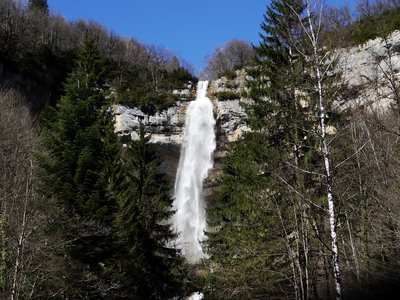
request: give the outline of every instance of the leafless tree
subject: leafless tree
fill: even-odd
[[[35,121],[27,104],[27,99],[20,93],[11,89],[0,89],[0,96],[0,164],[0,299],[31,299],[35,297],[46,297],[43,293],[42,287],[44,283],[57,282],[62,282],[61,270],[64,262],[54,255],[62,246],[56,235],[48,235],[56,208],[46,204],[35,196],[35,175],[33,171],[34,165],[32,150],[37,147],[34,131],[34,125]],[[52,292],[56,294],[59,290],[53,290]]]
[[[204,69],[204,73],[211,79],[215,79],[218,75],[228,71],[239,69],[252,64],[254,57],[254,52],[253,48],[249,42],[234,39],[229,41],[225,44],[216,48],[213,53],[208,55],[205,59],[206,66]]]
[[[383,12],[392,10],[397,9],[400,5],[400,1],[396,0],[359,0],[356,4],[356,10],[359,18],[370,18],[383,13]]]
[[[26,238],[29,233],[28,217],[33,198],[32,183],[32,161],[31,152],[33,144],[32,119],[28,108],[24,105],[22,96],[17,93],[10,90],[3,91],[0,94],[1,109],[0,114],[0,167],[1,171],[0,190],[1,212],[2,221],[4,228],[2,240],[7,240],[6,244],[3,243],[1,253],[7,253],[8,263],[9,268],[4,275],[2,273],[4,283],[10,293],[9,297],[16,300],[19,296],[22,282],[20,281],[25,265]]]
[[[328,84],[335,59],[328,53],[324,53],[320,38],[322,33],[323,23],[323,15],[324,7],[322,1],[316,0],[307,0],[305,3],[305,15],[298,15],[299,20],[304,30],[305,38],[304,49],[300,48],[296,49],[303,58],[310,63],[311,81],[310,92],[315,95],[316,100],[315,107],[315,116],[319,123],[316,135],[320,141],[320,145],[325,173],[324,185],[326,188],[327,210],[328,214],[330,237],[332,266],[336,299],[342,299],[341,274],[339,259],[339,248],[337,224],[338,219],[337,212],[339,200],[334,197],[334,165],[332,164],[331,149],[328,132],[328,117],[327,112],[337,93],[327,90],[335,87]]]
[[[327,7],[323,12],[324,16],[323,14],[324,24],[325,30],[332,31],[336,29],[342,29],[349,25],[352,21],[352,18],[350,9],[347,5],[342,7]]]
[[[166,48],[161,46],[151,45],[146,45],[147,55],[147,67],[150,72],[152,81],[157,90],[159,83],[163,80],[165,75],[165,71],[171,71],[179,67],[179,62],[173,52]]]
[[[357,11],[360,17],[364,18],[368,18],[374,15],[374,6],[372,2],[373,1],[367,0],[359,0],[356,5]]]

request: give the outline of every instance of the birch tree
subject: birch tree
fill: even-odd
[[[38,240],[36,234],[42,220],[37,208],[37,201],[34,195],[34,181],[32,157],[31,153],[36,141],[33,131],[34,118],[29,110],[26,97],[12,89],[0,90],[0,103],[2,108],[0,114],[0,227],[0,298],[15,299],[26,299],[30,294],[34,293],[39,285],[42,262],[38,259],[44,251],[43,243]]]
[[[263,286],[264,295],[276,295],[275,286],[290,287],[282,297],[292,297],[298,299],[308,299],[314,295],[318,281],[317,275],[323,257],[317,249],[321,249],[312,224],[318,223],[322,208],[313,200],[321,196],[317,181],[321,177],[319,166],[322,156],[317,149],[317,140],[313,131],[318,125],[313,116],[313,107],[308,101],[308,59],[298,51],[303,47],[304,34],[307,29],[303,26],[304,6],[303,1],[273,1],[267,9],[262,25],[261,42],[255,50],[257,57],[257,66],[249,71],[254,80],[249,82],[250,96],[254,102],[247,106],[248,123],[254,132],[248,135],[234,147],[234,153],[228,158],[223,183],[230,186],[222,189],[222,197],[217,207],[212,213],[218,219],[212,221],[219,228],[219,233],[211,233],[210,243],[215,259],[225,266],[236,266],[240,263],[229,259],[229,252],[225,249],[218,250],[217,236],[225,243],[234,240],[232,252],[241,253],[238,239],[235,228],[239,227],[247,235],[252,236],[258,227],[250,228],[248,222],[243,215],[250,214],[249,218],[259,226],[265,226],[263,236],[269,237],[256,244],[258,254],[262,252],[265,266],[260,276],[264,278],[270,278],[272,287]],[[261,287],[254,287],[255,281],[243,285],[243,291],[252,288],[262,290]],[[245,269],[249,267],[258,260],[246,256]],[[250,209],[253,205],[261,208],[256,213]],[[224,269],[225,273],[233,272],[229,267]],[[234,220],[232,225],[222,220]],[[246,172],[241,169],[245,160]],[[242,161],[235,163],[235,157]],[[238,187],[246,192],[239,192]],[[232,181],[237,185],[232,187]],[[242,294],[248,296],[257,294]]]
[[[330,149],[327,133],[327,110],[337,96],[337,92],[327,91],[327,83],[332,72],[334,58],[327,52],[323,50],[323,46],[320,41],[321,36],[323,4],[319,1],[306,0],[305,11],[306,18],[300,14],[298,17],[306,34],[306,45],[304,49],[298,48],[299,53],[309,62],[311,70],[311,76],[313,79],[313,83],[310,87],[310,92],[316,96],[316,111],[319,122],[319,129],[317,133],[320,139],[325,172],[326,199],[328,206],[329,221],[331,241],[332,265],[335,285],[336,299],[342,299],[341,278],[341,274],[339,262],[339,256],[337,226],[337,217],[336,208],[338,200],[334,198],[333,184],[334,180]]]

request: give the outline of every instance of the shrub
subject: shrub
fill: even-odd
[[[222,72],[217,75],[218,78],[223,77],[225,77],[231,80],[235,79],[237,76],[236,71],[234,70],[227,70]]]
[[[220,91],[222,92],[217,92],[215,96],[219,101],[230,100],[239,99],[240,97],[239,93],[231,91]]]

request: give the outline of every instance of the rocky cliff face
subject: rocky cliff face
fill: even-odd
[[[338,60],[337,67],[348,86],[353,92],[353,97],[344,100],[341,104],[347,107],[363,106],[373,110],[386,110],[394,100],[394,90],[400,88],[400,31],[395,31],[385,39],[377,38],[369,41],[364,44],[354,47],[337,50]]]
[[[393,88],[400,90],[400,31],[395,31],[386,39],[377,38],[359,46],[337,50],[337,70],[352,92],[347,98],[338,103],[340,107],[365,106],[375,110],[387,108],[394,101]],[[179,151],[183,138],[183,130],[186,114],[186,109],[193,97],[193,89],[173,91],[180,96],[180,100],[173,106],[152,116],[145,114],[136,108],[131,108],[124,106],[114,106],[116,125],[114,129],[123,142],[130,138],[137,139],[136,131],[141,121],[146,126],[147,132],[152,133],[152,141],[158,144],[166,160],[164,170],[173,178],[176,171],[177,164],[179,160]],[[215,177],[220,159],[225,155],[228,143],[237,140],[244,132],[249,130],[245,122],[246,114],[241,104],[252,101],[246,98],[245,82],[249,79],[245,71],[239,69],[233,77],[229,78],[223,77],[210,83],[208,94],[214,105],[214,111],[217,122],[217,150],[214,156],[217,167],[206,182],[210,188],[215,184]]]
[[[233,78],[223,77],[211,82],[209,88],[209,97],[213,100],[216,110],[217,130],[220,143],[225,143],[237,140],[245,131],[249,131],[249,129],[245,122],[246,114],[242,104],[246,104],[250,102],[250,99],[246,98],[247,92],[246,85],[246,81],[250,79],[246,72],[243,70],[237,70]],[[225,94],[229,94],[229,99],[224,100],[219,96],[225,93]]]
[[[174,91],[174,93],[180,96],[180,100],[173,106],[154,115],[147,115],[137,108],[120,105],[116,105],[113,107],[115,119],[115,131],[121,141],[125,143],[130,139],[138,139],[137,131],[141,123],[145,125],[146,131],[151,134],[151,141],[157,144],[158,150],[162,157],[161,171],[173,182],[175,177],[180,155],[180,147],[183,141],[183,134],[186,115],[186,110],[190,102],[194,98],[190,89],[184,90]],[[206,181],[206,188],[204,192],[205,196],[209,198],[214,194],[213,190],[216,185],[216,179],[220,171],[220,162],[226,153],[228,143],[234,141],[240,137],[245,131],[249,130],[244,121],[246,115],[241,103],[248,103],[250,100],[240,97],[239,94],[245,83],[243,71],[238,71],[238,76],[234,79],[222,78],[210,83],[208,94],[214,105],[214,113],[216,120],[217,149],[214,154],[215,166],[213,170]],[[222,101],[217,98],[218,92],[230,91],[238,94],[237,98]]]
[[[147,115],[137,108],[133,108],[121,105],[114,105],[115,123],[115,131],[122,142],[124,142],[131,138],[135,140],[138,138],[137,130],[142,122],[146,127],[146,132],[151,133],[151,141],[155,143],[170,143],[180,145],[182,142],[183,129],[185,121],[185,115],[186,109],[189,103],[188,101],[178,101],[175,105],[165,110],[158,112],[154,115]]]
[[[188,89],[174,91],[174,93],[180,96],[180,100],[173,106],[165,110],[158,112],[154,115],[147,115],[137,108],[120,105],[115,105],[113,109],[115,117],[115,131],[122,142],[126,141],[130,138],[134,139],[138,139],[137,130],[142,122],[146,127],[146,131],[151,134],[151,142],[163,144],[168,143],[179,145],[183,142],[183,131],[186,115],[186,109],[193,97],[190,97],[191,93]],[[217,123],[218,140],[223,143],[231,142],[237,139],[244,131],[249,130],[244,121],[245,113],[241,103],[247,103],[249,99],[240,98],[240,96],[236,99],[220,101],[216,96],[220,91],[232,91],[232,81],[237,82],[237,87],[233,90],[239,94],[239,91],[244,88],[244,82],[243,78],[238,76],[233,80],[222,78],[211,83],[209,89],[209,94],[213,102],[215,115]],[[243,71],[238,71],[238,73],[243,73]]]
[[[362,45],[337,50],[337,70],[352,92],[350,96],[337,105],[344,107],[355,106],[366,106],[376,110],[381,110],[386,108],[394,101],[393,92],[394,87],[400,89],[400,31],[395,31],[385,39],[379,38],[373,39]],[[146,115],[136,108],[130,108],[123,106],[114,107],[116,119],[116,131],[123,141],[129,138],[137,138],[136,130],[141,120],[146,126],[148,132],[152,134],[152,141],[156,143],[169,143],[178,145],[182,143],[183,128],[185,120],[185,112],[190,100],[193,100],[193,87],[187,89],[174,91],[180,98],[176,105],[158,113],[153,116]],[[247,103],[251,100],[245,98],[246,92],[245,82],[249,79],[245,71],[239,70],[233,78],[222,77],[210,83],[208,93],[214,104],[217,123],[217,130],[220,147],[225,143],[234,141],[242,134],[249,129],[244,122],[245,113],[241,103]],[[227,100],[222,99],[222,94],[229,95]]]

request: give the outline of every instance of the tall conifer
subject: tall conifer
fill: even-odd
[[[65,238],[66,244],[63,250],[65,257],[67,271],[65,275],[66,295],[73,297],[99,297],[103,289],[107,289],[107,282],[102,277],[105,259],[112,254],[110,247],[112,217],[116,207],[109,199],[107,189],[107,180],[112,158],[116,152],[116,146],[113,135],[113,128],[103,88],[104,67],[96,45],[91,37],[87,37],[84,42],[79,52],[75,69],[69,74],[65,87],[65,94],[54,109],[49,109],[42,119],[42,123],[40,135],[43,146],[46,150],[44,154],[38,155],[41,192],[58,205],[62,213],[59,224]]]
[[[150,137],[145,135],[144,126],[140,126],[139,141],[131,141],[122,151],[119,162],[114,168],[114,174],[111,186],[111,191],[118,205],[118,211],[116,219],[118,258],[120,262],[120,270],[119,275],[122,293],[128,299],[168,299],[180,294],[183,288],[182,281],[185,275],[183,268],[183,259],[179,256],[179,251],[170,246],[175,236],[169,223],[172,213],[172,200],[169,186],[158,169],[159,164],[154,145],[149,143]]]
[[[210,238],[209,242],[212,258],[227,268],[222,270],[224,274],[234,273],[239,268],[247,270],[239,282],[237,277],[233,280],[226,276],[227,281],[217,273],[210,275],[216,282],[225,284],[233,291],[240,290],[242,294],[236,298],[258,298],[262,295],[272,297],[292,297],[302,299],[309,298],[313,283],[311,273],[315,272],[316,261],[311,261],[311,222],[312,208],[309,203],[311,194],[315,199],[320,196],[318,172],[321,155],[316,149],[317,137],[314,133],[317,121],[313,99],[307,95],[309,71],[309,64],[302,54],[305,34],[303,23],[305,4],[300,0],[273,0],[267,10],[262,25],[261,42],[256,48],[257,64],[250,72],[253,80],[249,81],[250,98],[255,101],[247,106],[248,122],[254,133],[246,135],[233,149],[233,153],[227,159],[220,197],[210,212],[210,223],[217,231],[209,234]],[[260,280],[254,280],[250,270],[254,270],[256,265],[262,265],[257,276]],[[252,237],[247,242],[253,244],[252,249],[242,243],[245,237]],[[240,161],[245,161],[244,165],[251,166],[251,172],[246,171]],[[235,282],[236,288],[229,284],[229,280]],[[242,194],[236,187],[247,191]]]
[[[49,11],[47,0],[29,0],[28,3],[28,8],[32,10],[37,10],[46,13],[50,12]]]

